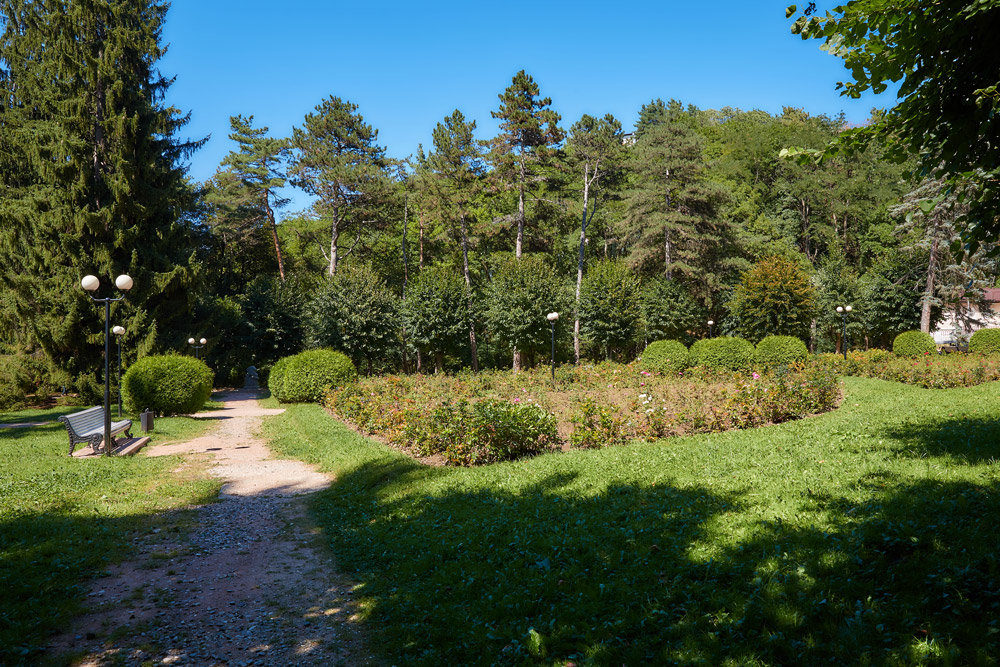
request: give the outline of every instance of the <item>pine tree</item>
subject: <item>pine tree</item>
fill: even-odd
[[[293,128],[292,146],[295,152],[290,172],[294,184],[320,199],[315,206],[318,214],[330,223],[329,254],[324,251],[328,264],[328,274],[334,276],[341,260],[340,237],[351,226],[355,227],[359,240],[365,224],[373,222],[374,212],[388,185],[387,160],[384,148],[377,144],[377,130],[365,123],[355,104],[337,97],[329,97],[315,107],[315,113],[306,114],[302,128]]]
[[[277,261],[280,280],[285,281],[285,267],[280,245],[274,210],[286,205],[289,199],[280,195],[279,190],[286,185],[287,179],[282,168],[289,152],[288,139],[269,137],[267,127],[253,128],[253,115],[246,117],[239,115],[230,117],[231,132],[229,138],[238,144],[239,150],[230,152],[221,163],[242,185],[247,192],[235,202],[241,204],[244,212],[256,210],[256,214],[251,214],[247,222],[258,225],[265,223],[270,231]]]
[[[516,215],[517,230],[515,252],[516,258],[521,259],[524,243],[524,231],[526,219],[526,199],[542,178],[541,168],[556,146],[562,141],[564,134],[558,126],[560,115],[550,108],[551,98],[539,98],[539,87],[531,76],[522,70],[512,78],[512,83],[499,97],[501,103],[499,109],[491,113],[492,117],[500,120],[500,134],[492,140],[490,158],[494,165],[493,176],[504,190],[517,192],[518,204]]]
[[[115,323],[124,325],[137,345],[125,351],[128,358],[181,339],[190,317],[196,268],[193,258],[198,243],[193,230],[194,197],[180,162],[200,144],[176,138],[188,118],[162,102],[171,81],[159,72],[156,64],[163,54],[161,31],[168,4],[149,0],[51,0],[29,3],[7,0],[0,4],[4,32],[0,40],[0,112],[4,129],[0,136],[0,270],[17,318],[28,323],[22,345],[41,348],[53,363],[77,376],[82,387],[99,366],[102,316],[79,286],[80,277],[91,272],[101,279],[105,296],[115,275],[128,272],[136,285],[112,310]]]
[[[439,202],[443,216],[458,223],[468,314],[472,370],[478,371],[478,353],[475,332],[475,321],[472,315],[472,286],[469,267],[469,206],[485,168],[482,152],[474,137],[476,121],[466,121],[464,116],[458,109],[442,123],[438,123],[433,132],[434,151],[426,157],[420,155],[418,159],[424,173],[430,175],[429,184]]]

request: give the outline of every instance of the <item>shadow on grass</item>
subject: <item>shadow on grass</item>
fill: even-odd
[[[57,408],[45,408],[21,410],[16,412],[0,413],[0,424],[19,423],[31,423],[56,421],[59,416],[70,414],[84,410],[90,406],[62,406]]]
[[[995,527],[1000,521],[997,485],[925,482],[901,483],[892,476],[861,479],[867,502],[855,505],[838,496],[803,496],[795,521],[761,521],[740,496],[724,496],[702,487],[613,485],[598,493],[581,486],[575,473],[555,473],[516,489],[465,490],[437,480],[450,474],[397,459],[362,465],[315,498],[314,505],[336,552],[338,563],[362,583],[368,626],[392,659],[407,664],[558,664],[567,661],[601,664],[735,663],[798,664],[810,660],[856,663],[983,662],[1000,653],[1000,575]]]
[[[1000,461],[1000,419],[976,418],[965,417],[945,420],[938,419],[924,423],[911,423],[887,429],[886,434],[890,437],[907,444],[908,448],[901,453],[905,455],[921,458],[947,456],[973,464],[990,463]]]

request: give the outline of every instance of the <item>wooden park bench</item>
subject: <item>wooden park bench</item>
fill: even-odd
[[[72,455],[77,443],[88,443],[95,453],[101,451],[101,444],[104,438],[104,410],[101,405],[78,412],[60,417],[57,419],[65,424],[69,435],[69,454]],[[127,437],[132,438],[130,431],[132,424],[131,420],[125,420],[111,423],[111,444],[112,452],[115,445],[115,434],[124,432]],[[106,448],[109,443],[105,443]]]

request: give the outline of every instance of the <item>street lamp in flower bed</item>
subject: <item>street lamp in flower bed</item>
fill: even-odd
[[[196,355],[196,359],[200,358],[199,353],[200,349],[204,347],[207,343],[207,339],[203,338],[197,340],[192,337],[188,339],[188,343],[195,349]]]
[[[836,312],[841,314],[843,323],[843,336],[842,340],[843,346],[843,355],[846,362],[847,357],[847,328],[846,330],[847,322],[847,314],[852,311],[852,305],[847,305],[845,306],[836,306]]]

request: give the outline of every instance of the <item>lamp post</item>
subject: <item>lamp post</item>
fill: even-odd
[[[206,345],[207,341],[205,338],[201,338],[201,339],[197,341],[193,338],[189,338],[188,343],[195,349],[196,355],[196,359],[200,358],[199,350]],[[201,344],[195,344],[199,342]]]
[[[852,307],[850,304],[845,306],[836,306],[836,312],[841,314],[843,325],[843,335],[842,337],[843,355],[846,362],[847,356],[847,314],[852,311]]]
[[[707,321],[708,329],[708,337],[711,338],[712,336],[712,326],[714,325],[714,321],[713,320],[709,320]]]
[[[550,312],[546,317],[550,323],[551,331],[551,375],[553,388],[555,388],[555,376],[554,372],[555,364],[555,324],[559,317],[558,312]]]
[[[122,403],[121,380],[121,337],[125,332],[124,327],[117,325],[112,328],[112,333],[115,333],[116,338],[118,357],[118,379],[117,384],[118,406],[118,411],[117,415],[120,420],[122,413]]]
[[[110,303],[122,300],[124,296],[116,298],[107,297],[99,298],[90,295],[92,301],[105,304],[105,354],[104,359],[105,363],[104,374],[105,383],[104,400],[104,456],[112,456],[113,440],[111,434],[110,397],[109,363],[110,351]],[[82,288],[89,292],[95,292],[100,286],[100,281],[96,276],[87,274],[81,281]],[[120,291],[125,292],[132,288],[134,283],[131,277],[123,273],[115,279],[115,285]]]

